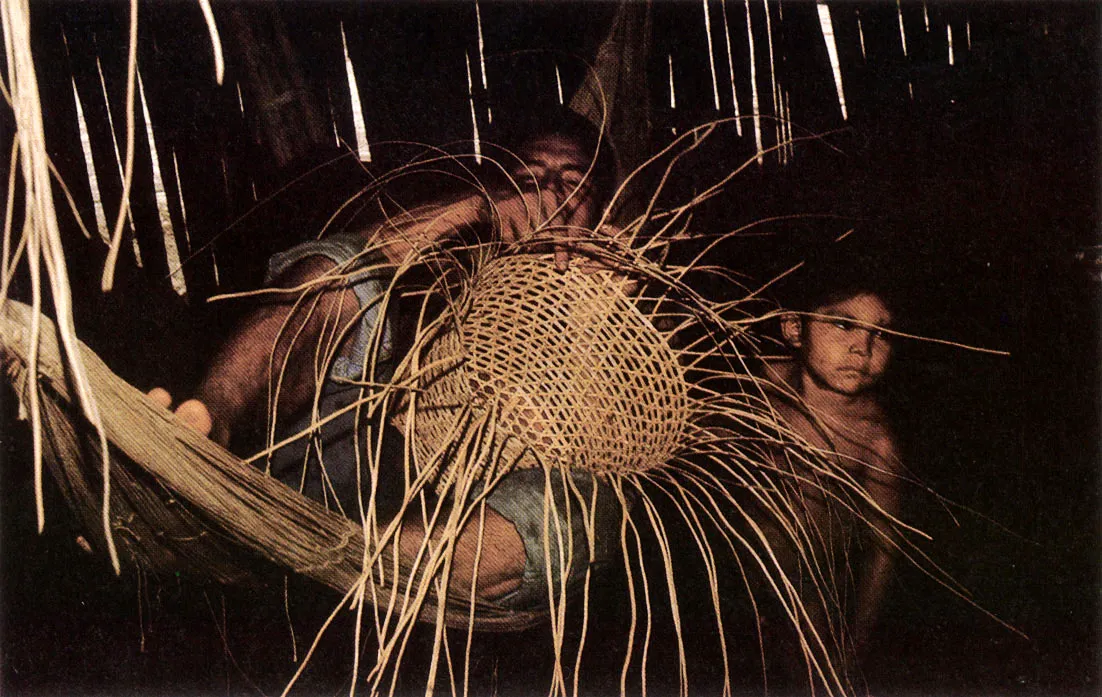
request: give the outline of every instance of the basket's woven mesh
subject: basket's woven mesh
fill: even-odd
[[[455,318],[425,349],[420,364],[439,368],[427,370],[417,400],[414,448],[420,462],[427,462],[454,438],[463,405],[472,406],[476,413],[493,410],[495,442],[501,450],[495,462],[524,468],[544,464],[584,468],[603,473],[640,472],[663,465],[678,448],[690,413],[688,390],[682,367],[667,339],[620,289],[624,280],[608,272],[556,271],[550,258],[522,255],[497,258],[482,266],[456,307]]]

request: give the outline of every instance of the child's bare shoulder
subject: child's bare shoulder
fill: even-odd
[[[877,404],[876,409],[867,419],[865,431],[867,447],[874,452],[882,465],[893,471],[900,468],[900,457],[897,437],[881,405]]]

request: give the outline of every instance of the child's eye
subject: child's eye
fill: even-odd
[[[853,327],[852,323],[842,320],[837,320],[832,322],[833,326],[844,331],[850,331]]]

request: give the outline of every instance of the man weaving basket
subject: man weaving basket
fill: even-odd
[[[544,230],[562,241],[553,243],[555,269],[565,272],[574,250],[566,238],[583,234],[595,225],[612,184],[611,164],[593,156],[599,150],[597,137],[576,124],[572,132],[549,132],[530,139],[519,149],[517,166],[508,169],[516,189],[492,193],[478,192],[445,198],[379,224],[301,244],[270,259],[269,283],[281,289],[311,289],[308,296],[296,292],[280,295],[251,312],[217,352],[192,396],[175,406],[175,414],[184,423],[222,445],[228,445],[236,432],[258,417],[277,380],[279,384],[273,410],[279,418],[300,416],[292,432],[309,426],[316,382],[315,352],[328,342],[340,342],[322,389],[318,412],[322,418],[355,399],[357,381],[390,379],[398,360],[399,322],[380,304],[393,280],[391,271],[440,243],[480,228],[495,227],[505,245],[521,243]],[[528,610],[548,601],[546,560],[551,560],[551,578],[560,579],[560,551],[544,552],[544,471],[518,469],[500,481],[488,498],[484,520],[471,519],[458,535],[452,557],[449,588],[468,594],[474,579],[478,599]],[[311,497],[329,502],[354,520],[361,494],[373,495],[357,471],[354,411],[327,424],[320,436],[325,445],[325,466],[302,471],[311,446],[307,438],[275,452],[271,460],[271,473]],[[619,502],[588,474],[573,478],[586,499],[594,497],[605,525],[618,528]],[[568,514],[571,496],[561,483],[553,489],[560,526],[571,526],[572,548],[583,549],[587,543],[580,513]],[[411,561],[423,546],[426,528],[421,516],[406,512],[398,555]],[[619,545],[612,533],[595,535],[594,559],[607,562]],[[585,571],[587,555],[575,554],[570,564],[571,584]],[[167,408],[173,405],[172,396],[160,387],[148,394]],[[365,376],[366,354],[373,351],[373,372]],[[402,452],[395,448],[382,457],[401,460]],[[402,476],[393,466],[391,476]]]

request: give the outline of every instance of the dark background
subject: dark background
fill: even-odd
[[[1010,352],[1005,358],[917,342],[901,345],[888,396],[911,470],[950,504],[916,490],[909,504],[909,518],[932,535],[931,557],[973,594],[974,603],[1025,633],[1020,637],[909,566],[900,568],[865,671],[876,694],[1096,694],[1098,687],[1099,270],[1076,255],[1098,243],[1098,6],[1093,3],[928,4],[929,34],[920,3],[904,3],[909,55],[902,55],[894,3],[833,7],[850,119],[842,122],[813,5],[784,3],[784,20],[773,14],[777,75],[789,92],[796,132],[830,134],[798,145],[790,162],[749,166],[693,223],[699,233],[716,233],[771,215],[830,214],[768,226],[769,236],[737,239],[719,251],[728,266],[762,280],[816,254],[826,241],[854,227],[851,243],[873,250],[908,297],[909,318],[916,333]],[[118,289],[105,296],[97,291],[103,248],[66,229],[80,333],[116,371],[139,386],[165,384],[184,393],[238,310],[234,305],[201,302],[215,292],[256,285],[268,254],[315,233],[334,206],[365,181],[347,157],[280,191],[281,184],[342,153],[334,147],[277,168],[238,107],[231,61],[226,88],[213,85],[209,43],[197,9],[189,3],[143,3],[140,58],[163,166],[175,149],[182,180],[166,174],[170,202],[183,188],[194,255],[186,267],[191,293],[182,301],[168,285],[140,124],[134,209],[147,266],[136,269],[125,245]],[[206,588],[182,578],[113,578],[105,558],[83,554],[73,540],[79,533],[54,490],[48,491],[46,532],[35,534],[27,436],[4,392],[2,611],[3,686],[8,694],[247,693],[253,680],[270,694],[290,674],[290,634],[280,612],[282,595]],[[329,93],[342,138],[353,140],[338,25],[344,21],[379,172],[411,152],[390,139],[444,144],[471,138],[463,52],[478,66],[473,2],[413,6],[310,4],[286,6],[282,12],[310,85],[323,105]],[[505,140],[542,112],[556,109],[554,63],[559,63],[568,96],[608,26],[614,7],[597,4],[487,4],[482,5],[490,90],[474,90],[483,140]],[[90,221],[91,207],[73,113],[70,76],[76,79],[89,121],[106,202],[119,199],[94,62],[99,54],[120,123],[126,6],[118,4],[35,3],[32,9],[50,152]],[[723,111],[714,111],[700,4],[661,3],[653,7],[654,38],[647,69],[653,147],[705,120],[731,115],[722,38],[715,41]],[[752,137],[737,138],[728,127],[679,172],[674,191],[688,194],[753,155]],[[745,48],[745,6],[729,3],[732,42]],[[766,111],[768,55],[758,36],[758,75]],[[747,66],[735,56],[743,111],[749,111]],[[667,55],[673,55],[678,107],[669,109]],[[953,23],[956,65],[948,66],[945,23]],[[321,610],[305,601],[295,616],[308,625]],[[221,285],[215,285],[209,251],[213,241],[221,268]],[[855,31],[860,12],[868,57],[862,60]],[[718,33],[720,5],[712,3],[713,31]],[[313,632],[298,628],[299,652]],[[754,4],[756,33],[765,16]]]

